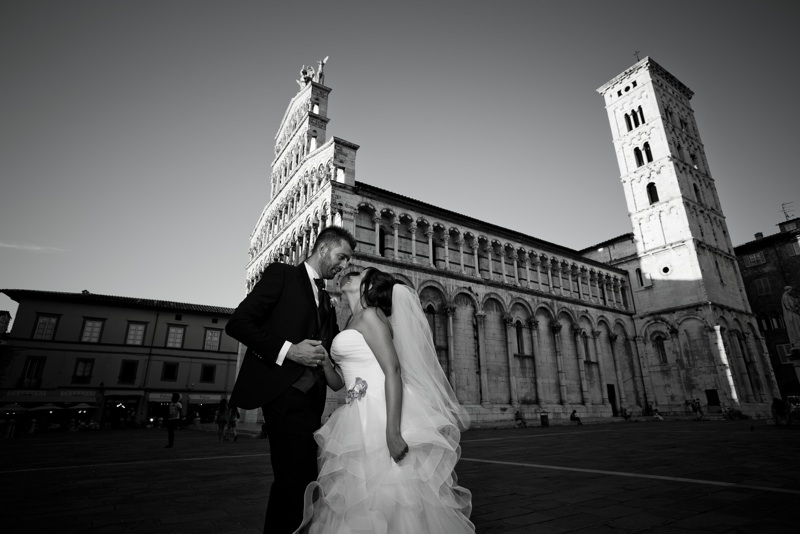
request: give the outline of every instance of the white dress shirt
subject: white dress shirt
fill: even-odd
[[[314,280],[321,277],[319,275],[309,264],[304,262],[312,287],[316,304],[319,306],[319,290]],[[276,360],[276,365],[282,365],[282,364],[289,349],[292,345],[290,341],[285,341],[283,347],[282,347]]]

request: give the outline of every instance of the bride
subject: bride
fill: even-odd
[[[431,332],[416,293],[386,273],[370,267],[361,273],[351,273],[341,278],[340,287],[353,313],[347,327],[334,339],[331,352],[335,365],[326,359],[324,369],[329,385],[336,390],[347,387],[347,403],[336,411],[315,435],[319,448],[319,477],[306,488],[304,519],[298,533],[447,533],[474,532],[474,526],[468,519],[471,512],[471,492],[457,485],[454,469],[460,455],[460,432],[469,426],[468,417],[459,404],[437,360]]]

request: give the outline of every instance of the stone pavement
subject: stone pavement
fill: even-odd
[[[800,426],[774,427],[763,421],[673,421],[468,431],[462,437],[462,459],[457,468],[460,483],[473,492],[473,520],[479,533],[534,532],[628,533],[633,532],[683,533],[714,532],[768,533],[797,532],[797,505],[800,500]],[[175,449],[165,449],[166,431],[161,429],[23,435],[0,443],[0,497],[3,533],[123,533],[259,534],[271,481],[268,441],[243,436],[236,442],[218,442],[215,433],[186,429],[178,430]]]

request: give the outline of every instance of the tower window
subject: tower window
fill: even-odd
[[[635,157],[637,167],[641,167],[644,163],[642,152],[640,148],[636,147],[633,152]]]
[[[643,146],[644,146],[644,150],[647,162],[649,163],[653,161],[652,153],[650,147],[649,142],[645,142]]]
[[[631,131],[632,129],[632,125],[630,117],[627,113],[624,116],[625,121],[627,129],[627,131]]]
[[[660,364],[664,364],[668,363],[666,351],[665,346],[665,338],[659,334],[653,337],[653,342],[654,348]]]
[[[658,196],[656,184],[650,182],[646,188],[649,202],[651,205],[659,201],[659,196]]]
[[[638,111],[639,118],[642,124],[644,124],[645,121],[642,108],[643,107],[639,106],[637,111]]]
[[[632,119],[633,121],[634,127],[638,127],[640,124],[639,118],[636,111],[635,110],[631,112]]]
[[[639,287],[643,287],[644,285],[644,281],[642,272],[640,268],[637,268],[635,272],[637,280]]]
[[[693,184],[694,191],[695,193],[696,201],[701,204],[704,204],[700,189],[699,188],[697,184]]]
[[[517,354],[524,354],[524,348],[523,325],[518,319],[515,324],[515,328],[517,347]]]

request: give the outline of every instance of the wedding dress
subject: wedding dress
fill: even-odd
[[[413,378],[420,369],[418,363],[408,365],[408,376],[402,356],[408,353],[395,339],[402,370],[403,390],[401,417],[401,433],[409,448],[408,455],[397,464],[391,458],[386,442],[386,402],[383,373],[377,360],[360,332],[351,329],[342,331],[333,341],[331,355],[342,370],[347,390],[347,403],[336,411],[315,435],[320,450],[318,479],[306,489],[303,526],[297,532],[324,533],[428,534],[474,532],[474,527],[468,518],[471,512],[471,492],[457,485],[454,468],[460,456],[460,427],[465,428],[465,415],[442,409],[442,402],[428,398],[436,388],[429,385],[423,392]],[[444,388],[449,388],[434,353],[432,366],[438,368]],[[395,336],[410,333],[395,324]],[[450,389],[448,398],[456,399]]]

